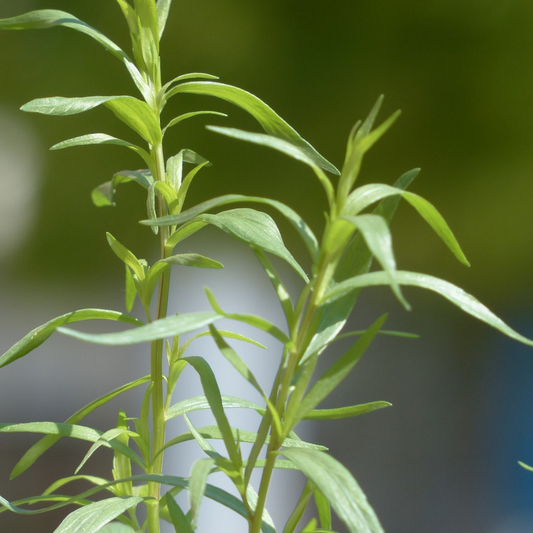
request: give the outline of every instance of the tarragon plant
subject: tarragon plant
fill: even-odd
[[[318,360],[344,327],[362,288],[387,284],[405,308],[409,308],[401,289],[407,284],[435,291],[470,314],[522,342],[532,344],[501,321],[474,298],[448,282],[427,275],[397,270],[388,227],[401,198],[408,202],[432,228],[461,263],[469,265],[448,225],[432,204],[407,189],[419,171],[414,169],[402,175],[394,185],[370,184],[354,188],[364,155],[396,121],[397,113],[374,128],[381,97],[368,116],[351,130],[341,172],[336,169],[265,103],[245,90],[219,82],[214,75],[201,73],[183,74],[163,83],[160,59],[160,42],[169,14],[172,0],[117,0],[130,32],[133,52],[131,57],[104,34],[67,12],[43,9],[0,21],[0,29],[10,30],[66,27],[89,35],[122,63],[140,93],[136,95],[37,98],[21,108],[27,112],[66,116],[105,106],[139,137],[137,144],[102,133],[89,133],[54,145],[53,150],[85,145],[114,144],[130,149],[141,161],[142,170],[122,170],[92,192],[95,206],[112,206],[117,186],[131,181],[146,190],[147,218],[140,222],[159,239],[160,259],[149,265],[108,233],[107,240],[112,250],[125,265],[126,312],[86,308],[57,317],[31,331],[0,357],[1,368],[32,352],[56,331],[87,342],[114,345],[150,344],[151,373],[90,402],[62,423],[46,422],[0,425],[0,433],[28,432],[44,435],[16,464],[11,477],[19,476],[61,438],[68,437],[92,443],[79,468],[99,447],[109,448],[114,457],[110,479],[78,474],[57,481],[40,495],[11,503],[0,497],[1,511],[29,514],[75,506],[54,533],[159,533],[162,520],[170,522],[178,533],[190,533],[196,529],[201,499],[208,497],[242,515],[251,533],[273,533],[277,530],[265,506],[275,469],[299,470],[308,481],[295,499],[292,512],[282,532],[332,532],[332,508],[351,533],[383,532],[378,519],[352,475],[320,446],[302,441],[295,432],[300,421],[348,418],[388,406],[385,401],[330,409],[316,408],[347,377],[376,335],[384,332],[385,315],[377,319],[367,330],[342,334],[358,340],[319,377],[314,376]],[[274,149],[307,165],[322,187],[328,204],[324,234],[318,239],[307,223],[291,208],[274,199],[230,194],[190,206],[186,199],[190,186],[209,161],[186,147],[167,146],[172,156],[165,156],[164,141],[167,130],[202,114],[222,115],[215,111],[190,111],[162,124],[161,115],[168,101],[186,93],[216,97],[244,109],[258,121],[264,133],[209,126],[213,132]],[[177,253],[183,240],[210,224],[250,246],[272,284],[287,324],[281,329],[263,318],[221,308],[212,292],[206,291],[211,310],[167,316],[171,270],[179,276],[180,267],[221,268],[221,263],[195,253]],[[269,333],[282,353],[270,391],[257,379],[227,340],[256,343],[241,334],[217,329],[216,323],[223,319],[244,323]],[[189,355],[188,348],[205,335],[211,337],[219,353],[262,395],[262,405],[237,397],[222,396],[208,359]],[[124,392],[137,387],[145,389],[141,411],[135,416],[120,411],[116,427],[103,431],[80,425],[87,415]],[[194,439],[206,456],[191,464],[189,477],[166,476],[163,466],[166,449]],[[241,204],[265,206],[290,222],[305,244],[313,265],[306,272],[286,247],[276,224],[269,214]],[[174,404],[172,398],[181,374],[188,364],[198,373],[204,394]],[[303,291],[293,300],[268,255],[278,256],[292,267],[304,281]],[[66,327],[73,323],[95,319],[121,322],[131,327],[116,333],[88,334]],[[230,426],[225,411],[233,407],[256,411],[259,425],[256,434]],[[196,429],[188,417],[190,412],[209,408],[217,424]],[[231,494],[207,482],[214,471],[226,474],[236,489]],[[189,431],[176,436],[167,435],[167,422],[183,416]],[[80,479],[90,486],[82,493],[70,494],[69,484]],[[145,313],[143,320],[129,314],[137,297]],[[174,497],[187,490],[189,504],[183,509]],[[303,525],[299,524],[309,505],[317,516]],[[255,488],[250,481],[254,469],[260,469],[260,482]],[[209,440],[222,441],[225,452],[216,451]],[[250,453],[245,454],[240,443],[251,443]],[[369,272],[374,258],[379,269]]]

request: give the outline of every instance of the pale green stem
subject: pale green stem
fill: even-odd
[[[160,339],[152,342],[151,349],[151,380],[153,385],[152,394],[152,457],[155,457],[150,466],[150,474],[162,474],[164,454],[160,453],[156,456],[157,452],[163,448],[165,441],[166,419],[164,405],[163,376],[163,362],[164,340]],[[147,505],[148,515],[148,533],[160,533],[159,507],[160,491],[160,483],[150,482],[149,487],[149,496],[155,499]],[[170,268],[162,276],[160,280],[155,320],[166,318],[168,305],[170,277]],[[157,180],[163,180],[165,175],[164,157],[162,145],[157,145],[153,151],[158,175],[153,177]],[[166,243],[168,239],[168,228],[163,226],[160,230],[160,244],[161,260],[166,257]],[[166,206],[160,197],[159,206],[159,216],[166,216]]]

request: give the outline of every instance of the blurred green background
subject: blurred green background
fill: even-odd
[[[393,235],[399,267],[447,278],[473,294],[515,327],[532,334],[533,199],[533,3],[526,0],[380,0],[371,2],[354,0],[304,1],[300,0],[175,0],[162,47],[165,80],[190,71],[211,73],[262,98],[333,163],[341,166],[347,136],[356,119],[364,118],[380,93],[386,94],[382,120],[399,107],[404,111],[398,122],[366,157],[359,182],[391,182],[413,166],[423,169],[412,189],[434,203],[450,224],[472,265],[471,270],[460,266],[420,218],[404,205],[394,222]],[[110,231],[128,245],[144,251],[154,245],[151,232],[136,223],[145,216],[143,193],[130,185],[119,190],[117,208],[96,210],[90,202],[90,191],[117,171],[137,164],[133,155],[117,147],[84,148],[47,153],[49,145],[84,133],[103,132],[136,141],[104,108],[64,119],[23,115],[15,110],[35,97],[135,94],[122,65],[89,38],[65,29],[0,34],[0,127],[6,139],[21,136],[20,152],[7,154],[24,161],[30,152],[39,170],[32,201],[0,219],[6,234],[14,235],[27,218],[32,224],[2,256],[0,292],[42,284],[72,292],[80,285],[114,291],[123,274],[105,244],[104,231]],[[461,464],[453,467],[467,475],[479,445],[462,433],[491,415],[481,391],[501,370],[490,350],[514,351],[495,335],[434,297],[407,292],[416,310],[407,317],[388,295],[365,299],[373,315],[389,309],[405,329],[429,332],[417,351],[427,350],[411,368],[442,368],[442,380],[423,374],[401,393],[422,402],[415,388],[428,389],[441,400],[452,393],[460,404],[440,405],[451,423],[459,423],[449,409],[464,409],[470,414],[456,427]],[[210,109],[228,112],[230,117],[191,121],[168,135],[167,155],[187,146],[215,163],[196,180],[189,195],[189,205],[219,194],[236,193],[275,197],[296,209],[319,232],[322,226],[325,203],[318,185],[308,169],[275,153],[206,132],[205,122],[259,131],[257,124],[242,111],[214,99],[187,96],[176,98],[168,107],[168,117],[185,110]],[[129,51],[129,40],[118,6],[111,0],[1,0],[0,18],[44,7],[67,10],[96,27]],[[393,517],[394,494],[387,494],[377,509],[392,532],[437,532],[442,519],[417,518],[424,503],[415,500],[409,513],[402,505],[402,520]],[[510,533],[512,529],[491,529],[474,521],[460,530],[459,522],[450,522],[441,531],[484,531]],[[7,166],[0,180],[6,199],[16,189]],[[305,252],[289,229],[286,239],[301,258]],[[492,500],[486,499],[472,512],[479,521]],[[523,411],[522,425],[531,425],[532,399]],[[378,500],[381,496],[369,471],[367,484]],[[508,469],[517,469],[515,460],[533,458],[533,448],[527,456],[514,457]],[[530,492],[533,476],[520,472]],[[421,419],[439,425],[431,411]],[[533,354],[507,355],[526,362]],[[523,395],[509,410],[525,406]],[[396,477],[400,492],[407,489]],[[442,386],[453,382],[452,392]]]

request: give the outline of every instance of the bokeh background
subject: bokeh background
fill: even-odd
[[[299,0],[175,0],[162,48],[165,79],[191,71],[212,73],[261,97],[331,161],[341,166],[348,132],[357,119],[364,118],[379,94],[386,94],[382,118],[401,107],[401,119],[367,156],[359,181],[390,183],[413,166],[423,169],[412,189],[434,203],[449,222],[473,267],[461,267],[422,220],[404,204],[392,225],[398,266],[447,278],[476,296],[520,332],[533,337],[533,208],[533,4],[526,0],[303,1]],[[518,459],[533,465],[533,352],[465,316],[435,295],[406,290],[414,311],[406,313],[385,289],[364,292],[350,326],[361,329],[389,310],[388,326],[421,334],[420,340],[379,339],[352,377],[330,402],[335,405],[378,400],[390,400],[394,407],[350,421],[330,422],[304,429],[351,469],[376,509],[387,531],[393,533],[525,533],[533,529],[533,474],[517,466]],[[66,29],[0,33],[0,351],[5,351],[30,329],[63,312],[89,306],[121,309],[123,269],[105,243],[107,230],[143,257],[153,258],[156,252],[151,232],[136,223],[145,216],[143,192],[128,185],[119,191],[117,208],[95,210],[89,192],[117,171],[137,165],[133,155],[114,146],[47,153],[49,145],[84,133],[103,132],[132,140],[132,134],[103,108],[65,119],[24,115],[17,108],[35,97],[135,94],[122,66],[91,39]],[[168,134],[167,155],[189,146],[215,163],[197,179],[189,195],[189,206],[213,196],[233,192],[274,197],[293,207],[319,232],[323,225],[324,198],[310,171],[282,155],[206,132],[205,122],[258,131],[258,125],[242,111],[213,99],[185,96],[169,104],[168,116],[188,110],[210,109],[228,112],[229,118],[192,121]],[[54,338],[49,346],[0,372],[0,413],[2,421],[64,420],[96,395],[148,371],[142,350],[109,352]],[[188,273],[176,286],[175,310],[207,309],[202,285],[216,286],[229,303],[277,318],[271,294],[249,251],[210,230],[190,247],[227,263],[228,272],[208,279]],[[87,447],[63,441],[24,476],[8,483],[9,471],[31,439],[4,435],[0,440],[0,494],[12,500],[44,489],[55,468],[68,476]],[[1,0],[0,18],[39,8],[65,9],[100,29],[127,50],[129,39],[117,4],[110,0]],[[28,519],[2,513],[0,531],[55,530],[60,514]],[[305,265],[305,250],[281,219],[287,244]],[[105,428],[114,423],[114,414],[93,419]],[[225,390],[237,394],[240,386],[230,378]],[[101,474],[105,473],[108,458],[103,452]],[[292,488],[282,481],[279,494]]]

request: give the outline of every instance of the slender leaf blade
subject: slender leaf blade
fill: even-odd
[[[280,452],[296,464],[296,465],[319,489],[351,533],[384,533],[382,526],[359,486],[348,470],[332,457],[325,453],[314,450],[301,450],[291,449]]]
[[[243,202],[260,203],[273,207],[286,217],[300,235],[306,245],[314,261],[318,260],[319,254],[319,246],[316,237],[310,228],[306,223],[294,210],[280,202],[275,200],[259,197],[230,194],[209,200],[197,205],[192,208],[177,215],[172,215],[150,220],[141,221],[141,224],[152,226],[155,225],[159,226],[182,225],[192,220],[211,209],[231,203],[239,203]]]
[[[67,424],[76,424],[96,409],[105,404],[124,392],[130,390],[150,381],[150,376],[146,376],[137,380],[130,382],[125,385],[115,389],[91,402],[71,416],[64,422]],[[30,467],[35,461],[61,438],[60,436],[47,435],[32,446],[17,463],[11,473],[10,479],[16,478]]]
[[[137,344],[184,334],[208,325],[224,317],[216,313],[210,312],[200,312],[167,317],[139,327],[134,330],[129,330],[121,332],[104,334],[90,334],[77,331],[66,328],[59,328],[59,331],[64,334],[88,342],[107,345],[126,345]]]
[[[232,236],[242,241],[251,246],[273,254],[283,259],[290,264],[299,275],[307,282],[308,277],[289,251],[285,246],[279,230],[271,217],[265,213],[251,209],[245,208],[238,208],[219,213],[215,215],[205,214],[199,216],[198,221],[205,222],[215,226]]]
[[[322,156],[287,123],[266,104],[254,95],[240,88],[216,82],[206,81],[181,83],[169,91],[166,96],[167,99],[178,93],[187,93],[209,95],[222,99],[242,108],[249,113],[258,121],[265,131],[271,135],[285,140],[297,146],[319,166],[325,170],[338,175],[339,171],[328,161]]]
[[[533,345],[533,341],[521,335],[506,324],[474,297],[455,285],[443,280],[429,275],[404,271],[397,271],[398,282],[402,285],[416,286],[436,292],[457,306],[465,312],[514,339],[528,345]],[[345,281],[335,286],[326,294],[326,298],[332,299],[356,288],[384,285],[387,278],[386,274],[382,272],[371,272]]]
[[[24,356],[39,346],[49,338],[52,333],[62,326],[80,321],[100,319],[117,321],[136,326],[144,324],[139,320],[121,312],[98,309],[83,309],[59,316],[34,329],[14,345],[0,357],[0,368],[1,368]]]
[[[90,504],[75,511],[68,516],[53,533],[96,533],[104,526],[125,512],[143,501],[141,497],[129,497],[125,498],[112,498]]]

